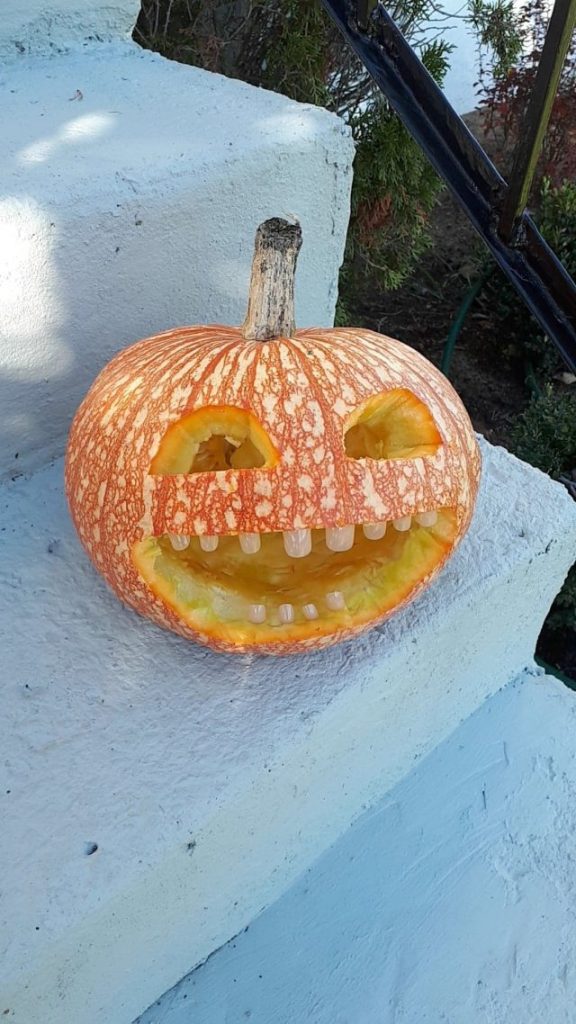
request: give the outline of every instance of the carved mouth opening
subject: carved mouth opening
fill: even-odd
[[[136,542],[131,553],[137,569],[151,590],[191,628],[227,640],[242,649],[267,641],[281,645],[298,640],[334,634],[377,620],[405,600],[442,563],[453,544],[458,529],[455,509],[439,509],[392,522],[323,529],[203,537],[166,534]]]

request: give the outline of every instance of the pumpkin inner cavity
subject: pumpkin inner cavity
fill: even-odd
[[[262,638],[287,639],[320,635],[369,621],[392,610],[431,573],[453,545],[457,532],[457,517],[454,509],[441,509],[433,527],[420,526],[414,519],[410,528],[400,532],[389,523],[384,537],[370,541],[357,525],[353,545],[348,551],[329,551],[324,529],[312,530],[312,549],[307,557],[291,558],[285,552],[282,533],[260,534],[260,548],[254,555],[243,552],[237,535],[219,535],[217,549],[207,553],[195,536],[184,550],[175,550],[168,535],[147,538],[133,545],[133,561],[151,590],[193,627],[208,632],[215,630],[235,641]]]
[[[250,411],[232,406],[207,406],[186,414],[169,427],[150,466],[150,474],[156,475],[190,474],[231,469],[271,468],[279,462],[279,455],[263,427]]]
[[[346,456],[356,459],[368,458],[378,460],[409,459],[434,455],[442,443],[441,435],[427,406],[409,389],[399,388],[372,397],[349,418],[344,438]]]

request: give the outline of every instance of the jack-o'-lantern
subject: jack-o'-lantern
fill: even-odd
[[[176,329],[141,341],[118,354],[100,374],[75,416],[67,451],[66,481],[69,503],[80,538],[94,564],[124,602],[165,627],[222,651],[286,654],[336,643],[381,621],[421,591],[441,569],[469,526],[477,490],[480,460],[469,418],[451,385],[424,357],[397,341],[363,329],[293,329],[293,278],[301,238],[299,227],[274,218],[258,228],[247,319],[242,328],[200,326]]]

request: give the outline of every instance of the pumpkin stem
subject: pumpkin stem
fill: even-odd
[[[297,257],[302,243],[302,232],[299,223],[292,224],[280,218],[272,218],[262,223],[257,229],[251,275],[247,315],[241,330],[244,339],[264,341],[279,337],[290,337],[295,331],[294,308],[294,281]]]

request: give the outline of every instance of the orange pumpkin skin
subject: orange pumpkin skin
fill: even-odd
[[[123,602],[164,627],[219,650],[287,654],[333,644],[373,626],[419,593],[441,569],[469,526],[479,483],[480,457],[472,426],[460,399],[444,376],[421,355],[399,342],[373,332],[354,329],[308,329],[264,343],[244,340],[240,330],[216,325],[176,329],[139,342],[118,354],[102,371],[79,408],[72,425],[66,459],[66,489],[72,516],[83,546],[96,567]],[[132,552],[138,541],[167,534],[210,535],[271,532],[387,521],[415,515],[431,508],[451,508],[456,528],[433,570],[403,592],[401,587],[391,606],[376,606],[335,625],[321,620],[259,639],[248,631],[240,641],[222,633],[217,623],[190,624],[137,569]],[[193,410],[224,405],[250,411],[265,430],[278,456],[275,466],[170,475],[149,473],[167,429]],[[426,457],[379,459],[347,457],[344,442],[346,428],[369,398],[392,389],[407,389],[429,409],[442,440],[435,453]]]

